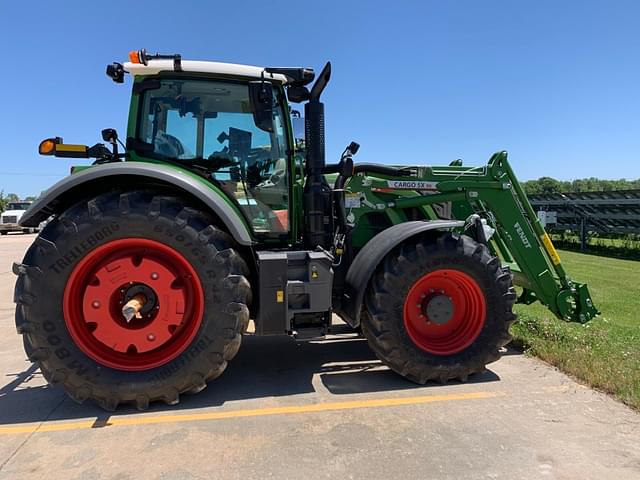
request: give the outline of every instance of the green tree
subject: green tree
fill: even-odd
[[[9,202],[16,202],[20,200],[19,196],[17,194],[13,193],[8,193],[6,197],[6,200]]]
[[[599,179],[594,177],[577,179],[570,181],[559,181],[550,177],[542,177],[536,180],[530,180],[523,183],[523,187],[527,195],[558,193],[575,193],[588,192],[611,191],[633,189],[640,189],[640,179],[632,180],[623,179],[611,180],[607,180]]]
[[[559,193],[561,190],[561,182],[553,178],[549,177],[541,177],[538,181],[540,188],[540,194],[550,194]]]

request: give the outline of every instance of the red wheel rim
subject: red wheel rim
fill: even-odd
[[[473,278],[461,271],[450,269],[442,269],[427,274],[419,278],[410,289],[405,300],[403,311],[404,324],[408,335],[415,344],[424,351],[438,355],[452,355],[464,350],[474,342],[483,328],[486,317],[486,302],[481,288]]]
[[[204,296],[201,284],[195,271],[188,261],[174,249],[157,241],[138,238],[128,238],[109,242],[89,252],[73,270],[64,291],[63,310],[66,325],[77,346],[88,356],[102,365],[120,370],[139,371],[151,369],[162,365],[174,359],[190,345],[201,324],[204,308]],[[122,307],[133,288],[144,288],[150,291],[149,311],[127,323],[122,314]]]

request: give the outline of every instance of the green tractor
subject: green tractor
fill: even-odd
[[[335,165],[325,163],[323,91],[332,72],[328,62],[316,79],[310,68],[268,68],[181,59],[180,55],[151,55],[142,50],[130,53],[130,62],[109,64],[107,74],[119,84],[127,73],[134,78],[125,146],[113,129],[102,130],[103,142],[93,146],[65,144],[60,137],[43,140],[38,150],[45,155],[96,159],[91,166],[75,166],[69,176],[52,187],[22,216],[21,225],[28,229],[52,217],[14,271],[18,277],[15,290],[16,324],[30,360],[38,363],[46,380],[59,385],[78,403],[90,398],[108,411],[127,403],[143,409],[156,400],[175,405],[182,393],[199,391],[222,373],[239,348],[251,318],[257,335],[290,335],[300,339],[319,338],[331,331],[334,314],[355,330],[360,330],[379,359],[395,372],[414,382],[464,380],[499,358],[500,349],[509,342],[514,303],[540,301],[562,320],[585,322],[597,314],[586,285],[570,281],[551,242],[535,215],[503,152],[495,153],[484,167],[465,167],[459,160],[447,165],[390,166],[352,161],[359,145],[351,142]],[[304,103],[304,118],[289,104]],[[293,133],[304,121],[304,139]],[[513,284],[523,287],[518,298]]]

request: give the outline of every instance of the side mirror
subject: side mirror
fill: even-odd
[[[101,133],[103,141],[110,143],[116,143],[117,139],[118,139],[118,135],[116,130],[112,128],[102,129]]]
[[[270,82],[262,81],[253,81],[249,83],[249,97],[255,125],[260,129],[269,132],[274,132],[273,123],[273,89]]]
[[[123,65],[119,63],[115,62],[114,63],[106,67],[106,74],[116,83],[124,83],[124,73],[125,73]]]
[[[300,103],[309,100],[310,94],[309,90],[305,86],[293,85],[287,88],[287,96],[289,101],[293,103]]]

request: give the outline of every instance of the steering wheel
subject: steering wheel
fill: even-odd
[[[270,175],[269,178],[260,183],[255,187],[259,189],[278,187],[281,181],[284,176],[285,172],[284,168],[280,170],[277,170]]]
[[[154,147],[156,152],[171,158],[178,158],[185,153],[185,149],[181,141],[176,137],[161,131],[158,131],[154,141]]]

